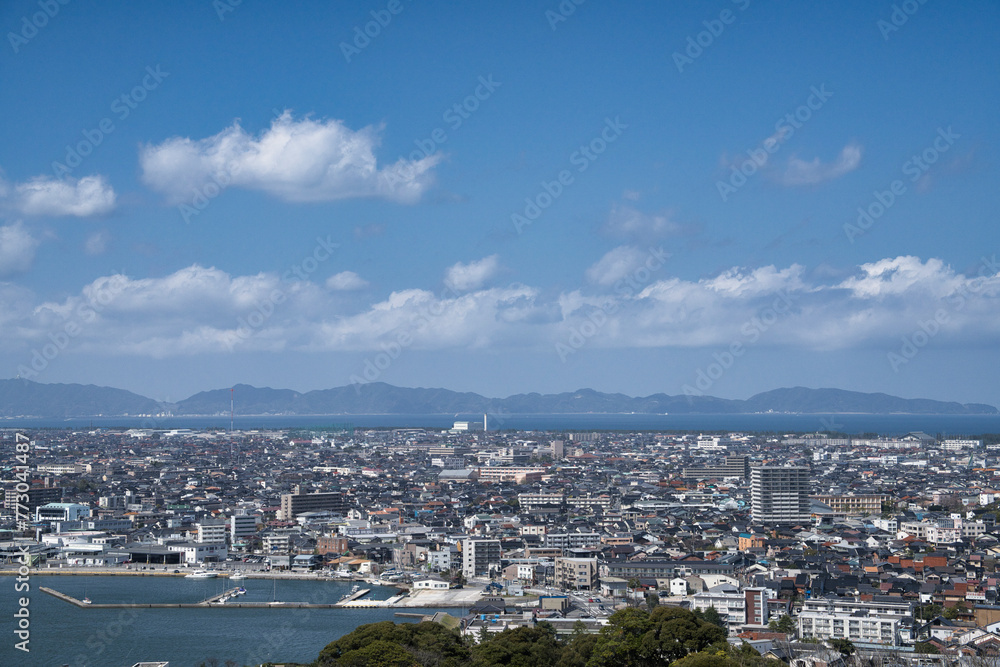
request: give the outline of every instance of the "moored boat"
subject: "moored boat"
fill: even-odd
[[[216,578],[218,576],[218,572],[201,569],[198,569],[186,575],[185,574],[185,578],[200,579]]]

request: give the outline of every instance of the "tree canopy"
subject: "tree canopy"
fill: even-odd
[[[677,667],[745,667],[751,662],[744,648],[731,649],[726,643],[726,631],[686,610],[659,606],[649,611],[638,608],[628,608],[612,614],[607,625],[596,635],[578,631],[564,640],[559,639],[550,623],[541,622],[534,627],[522,627],[487,633],[478,644],[437,623],[397,624],[390,621],[364,625],[323,648],[314,667],[488,667],[653,667],[678,662]],[[762,660],[756,652],[747,646],[755,659]]]

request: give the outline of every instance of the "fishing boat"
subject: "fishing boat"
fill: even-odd
[[[205,579],[214,578],[218,577],[218,573],[214,571],[206,570],[202,569],[198,569],[186,575],[185,574],[185,578],[200,579]]]

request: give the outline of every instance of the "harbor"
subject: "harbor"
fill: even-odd
[[[213,655],[230,657],[245,665],[271,661],[311,662],[324,645],[362,624],[389,620],[418,621],[419,617],[395,617],[399,611],[430,615],[437,611],[459,613],[447,608],[343,607],[338,604],[352,588],[352,582],[277,577],[276,586],[270,578],[243,581],[248,593],[224,604],[200,604],[235,587],[221,579],[203,580],[168,577],[51,576],[43,570],[31,572],[32,664],[40,665],[133,665],[135,656],[154,654],[181,664],[197,664]],[[358,602],[383,600],[399,595],[396,588],[361,584],[372,592]],[[305,602],[304,606],[268,603],[287,600]],[[69,598],[81,601],[88,596],[94,604],[74,604]],[[1,664],[29,664],[9,661],[0,650]],[[205,651],[202,640],[214,642],[212,652]],[[62,597],[41,591],[43,587],[60,592]]]
[[[243,600],[246,590],[243,586],[233,587],[196,602],[92,602],[87,598],[81,599],[50,587],[40,586],[39,590],[57,599],[82,609],[125,609],[194,608],[259,609],[281,609],[296,608],[319,609],[398,608],[459,608],[472,606],[481,598],[481,592],[473,589],[425,590],[398,593],[382,600],[369,597],[373,590],[356,585],[335,602],[269,600]]]

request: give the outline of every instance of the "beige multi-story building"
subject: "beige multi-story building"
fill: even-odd
[[[518,501],[519,509],[523,512],[531,512],[543,508],[561,507],[564,503],[565,497],[561,491],[557,493],[522,493],[518,494]]]
[[[832,508],[834,512],[854,516],[877,514],[881,513],[883,503],[889,501],[889,496],[878,494],[870,494],[866,495],[812,495],[808,497]]]
[[[597,585],[597,558],[570,558],[560,557],[555,559],[554,566],[554,577],[556,586],[564,589],[583,590],[593,590]]]

